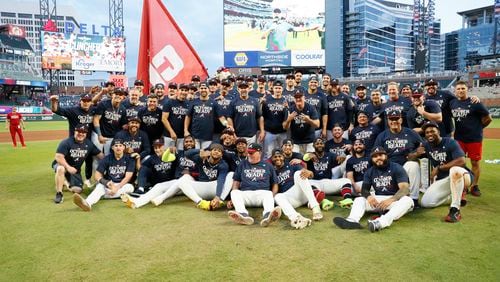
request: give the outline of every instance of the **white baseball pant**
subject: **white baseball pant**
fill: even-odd
[[[134,188],[132,184],[128,183],[124,185],[113,195],[108,194],[111,190],[107,188],[102,184],[98,183],[95,188],[89,195],[86,200],[86,201],[90,207],[91,206],[95,204],[104,196],[105,199],[109,199],[120,198],[121,195],[126,194],[132,193],[134,190]],[[114,183],[117,184],[119,183]]]
[[[295,209],[296,208],[308,203],[308,207],[312,209],[313,208],[319,205],[315,197],[308,179],[303,179],[300,175],[300,171],[294,172],[294,185],[290,189],[283,193],[279,193],[275,195],[275,201],[277,205],[281,207],[284,214],[291,220],[295,220],[299,214]]]
[[[407,173],[409,178],[409,182],[410,196],[413,199],[418,200],[421,180],[421,173],[419,163],[414,161],[407,161],[403,166],[403,167]]]
[[[207,182],[196,181],[191,175],[185,173],[179,180],[179,187],[185,195],[193,201],[193,202],[198,203],[202,200],[212,200],[216,195],[217,181],[213,181]],[[229,172],[226,176],[223,190],[221,196],[221,200],[224,200],[228,195],[231,190],[232,185],[233,181],[232,179],[234,172]]]
[[[329,179],[313,180],[309,180],[309,181],[311,185],[316,187],[323,192],[328,195],[335,194],[340,194],[341,189],[347,184],[351,184],[351,181],[347,178],[341,178],[337,179]]]
[[[431,184],[422,197],[421,202],[421,206],[428,208],[433,208],[441,205],[445,203],[449,200],[451,195],[451,206],[460,209],[461,196],[465,186],[470,186],[471,179],[468,171],[462,167],[454,166],[449,170],[449,176],[442,179],[438,180]]]
[[[231,190],[231,199],[236,212],[240,213],[244,213],[248,214],[246,207],[263,207],[263,216],[267,213],[272,211],[274,207],[274,200],[272,191],[268,190],[253,190],[247,191],[235,190]]]
[[[179,150],[184,150],[184,138],[177,138],[177,139],[175,142],[172,138],[168,137],[164,137],[164,140],[165,148],[170,147],[176,147],[178,151]]]
[[[347,155],[345,160],[339,165],[333,168],[332,169],[332,179],[336,179],[338,178],[345,177],[346,169],[346,165],[347,161],[351,156],[352,155]]]
[[[293,147],[292,151],[295,152],[300,153],[303,155],[306,153],[310,152],[314,152],[314,150],[313,143],[309,143],[305,144],[294,144]]]
[[[178,179],[173,179],[175,180],[171,180],[160,183],[158,183],[155,185],[146,193],[137,198],[132,199],[132,200],[135,204],[135,208],[139,208],[145,205],[155,198],[166,192],[170,189],[174,191],[178,191]]]
[[[195,148],[198,149],[202,149],[204,150],[208,148],[212,142],[212,140],[209,140],[195,139]]]
[[[404,196],[398,200],[392,203],[388,208],[388,212],[378,218],[378,219],[382,226],[382,228],[386,228],[392,224],[394,220],[397,220],[407,213],[413,209],[414,204],[412,199],[408,196]],[[354,201],[349,215],[347,218],[348,221],[355,222],[359,222],[363,216],[365,212],[375,212],[380,211],[376,208],[371,206],[368,202],[366,198],[362,197],[357,197]],[[386,196],[376,195],[375,197],[379,203],[380,202],[383,201],[392,197],[393,196]]]
[[[281,148],[283,142],[287,137],[286,133],[284,133],[274,134],[266,131],[266,133],[263,146],[264,155],[264,159],[267,159],[271,157],[272,151],[273,149],[277,148]]]

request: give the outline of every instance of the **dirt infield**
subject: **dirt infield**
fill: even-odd
[[[68,135],[67,130],[55,130],[53,131],[24,131],[24,135],[26,142],[35,141],[60,140],[65,139]],[[486,128],[484,131],[485,138],[492,139],[500,139],[500,128]],[[0,143],[7,142],[11,142],[10,134],[5,132],[0,133]]]

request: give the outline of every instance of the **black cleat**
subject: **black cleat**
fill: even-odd
[[[55,204],[59,204],[63,202],[63,193],[61,192],[57,192],[55,198],[54,197],[54,202]]]
[[[461,215],[460,210],[454,207],[451,207],[449,213],[445,218],[445,220],[446,222],[455,223],[460,221],[461,219]]]
[[[473,186],[472,186],[470,191],[471,195],[478,197],[481,196],[481,192],[478,186],[479,185],[475,185]]]
[[[333,223],[337,226],[342,229],[362,229],[362,227],[359,222],[352,222],[347,220],[347,219],[340,217],[336,217],[333,219]]]

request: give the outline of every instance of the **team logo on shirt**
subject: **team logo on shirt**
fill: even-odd
[[[77,161],[81,158],[83,158],[87,155],[88,151],[87,149],[75,148],[69,150],[70,157]]]
[[[109,169],[109,173],[110,175],[119,176],[124,175],[126,171],[126,166],[117,165],[115,166],[110,166]]]
[[[180,166],[186,168],[191,168],[195,166],[195,163],[191,160],[184,157],[181,157],[180,160]]]
[[[324,162],[318,161],[319,162],[314,162],[313,164],[315,171],[320,172],[326,171],[328,168],[328,162]]]
[[[399,152],[400,150],[405,148],[409,141],[406,139],[402,139],[397,138],[393,139],[390,139],[385,141],[385,143],[388,149],[393,150],[395,151],[393,152]]]
[[[383,176],[375,177],[373,180],[374,184],[375,182],[375,187],[381,189],[381,191],[387,191],[389,186],[391,186],[392,176],[388,175],[390,176]]]
[[[290,179],[291,172],[288,168],[287,170],[283,171],[279,173],[278,173],[277,177],[279,185],[280,184],[282,184],[286,182]]]
[[[210,168],[205,165],[203,165],[202,168],[205,175],[210,179],[216,179],[218,175],[218,170],[215,168]]]
[[[338,111],[338,110],[344,106],[344,101],[342,100],[332,100],[328,102],[328,108],[330,109],[334,109],[334,112]]]
[[[138,115],[138,111],[134,108],[128,108],[127,110],[126,108],[126,113],[127,117],[134,117]]]
[[[78,115],[78,119],[80,124],[88,124],[92,123],[93,117],[94,116],[88,115]]]
[[[373,136],[373,131],[371,130],[363,130],[365,131],[361,131],[354,134],[355,138],[355,139],[359,139],[364,140],[371,138],[372,134]]]
[[[195,113],[199,115],[199,117],[204,117],[204,116],[212,113],[213,107],[209,106],[201,105],[197,105],[193,107]]]
[[[417,124],[419,125],[424,124],[422,123],[426,120],[425,119],[422,115],[418,114],[415,118],[416,125]]]
[[[445,163],[446,161],[446,156],[447,156],[446,152],[434,151],[433,151],[429,153],[432,158],[436,161],[441,163]]]
[[[235,107],[236,111],[244,116],[248,116],[248,114],[252,114],[253,113],[255,108],[254,105],[242,104],[244,105],[238,105]]]
[[[142,144],[142,141],[130,140],[129,141],[125,141],[124,143],[127,148],[131,148],[135,151],[133,152],[139,152],[139,150]]]
[[[362,161],[358,163],[353,165],[353,168],[355,172],[362,173],[366,171],[368,167],[368,161]]]
[[[142,118],[142,122],[147,125],[152,125],[156,124],[159,120],[157,117],[151,116],[143,116]]]
[[[172,107],[171,110],[173,115],[177,115],[178,117],[178,119],[180,119],[187,114],[188,110],[187,108],[180,106],[178,107]]]
[[[243,175],[247,178],[252,180],[250,181],[257,181],[263,179],[265,175],[266,170],[261,168],[257,168],[253,167],[255,168],[245,169],[243,171]]]
[[[308,98],[310,99],[306,99],[306,103],[307,103],[312,106],[317,107],[321,100],[320,99],[312,98]]]
[[[268,107],[270,111],[272,111],[274,115],[276,115],[280,112],[283,112],[284,108],[285,110],[285,105],[281,103],[274,103],[270,104],[267,104],[267,108]]]
[[[112,121],[119,121],[120,117],[121,117],[120,113],[119,113],[112,111],[105,111],[104,114],[104,116],[107,120]]]
[[[329,150],[330,152],[335,154],[339,156],[343,156],[347,155],[345,153],[345,149],[341,147],[333,147],[335,148],[330,148]]]
[[[459,108],[455,109],[452,109],[452,116],[458,120],[456,121],[460,121],[464,118],[465,118],[469,115],[470,111],[470,109],[466,109]]]
[[[172,165],[172,162],[162,162],[158,164],[155,164],[154,167],[155,171],[160,172],[165,172],[171,169]]]

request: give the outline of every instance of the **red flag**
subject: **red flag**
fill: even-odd
[[[160,0],[144,0],[143,5],[140,42],[137,75],[137,79],[143,80],[145,84],[145,89],[149,89],[150,84],[175,82],[177,83],[190,82],[192,75],[196,74],[200,76],[202,80],[208,78],[208,73],[203,63],[173,18]]]
[[[44,26],[43,26],[42,30],[44,31],[57,32],[57,28],[55,22],[53,20],[49,19],[48,20]]]

